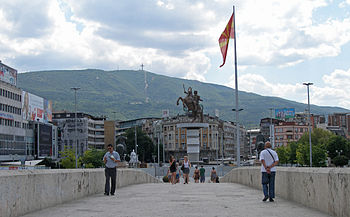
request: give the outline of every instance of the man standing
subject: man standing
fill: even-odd
[[[114,195],[116,187],[116,170],[117,162],[120,162],[120,157],[118,153],[113,150],[113,148],[112,144],[107,145],[108,151],[104,156],[103,160],[105,164],[105,174],[106,180],[105,187],[105,191],[104,195],[106,195],[108,196],[109,194]],[[110,178],[111,180],[111,190],[110,187]]]
[[[277,153],[273,150],[271,148],[271,144],[269,141],[265,143],[265,148],[260,154],[260,160],[262,164],[261,167],[262,177],[262,181],[264,197],[263,202],[267,201],[268,198],[270,202],[274,202],[273,198],[275,198],[275,178],[276,170],[275,166],[277,165],[279,161]]]

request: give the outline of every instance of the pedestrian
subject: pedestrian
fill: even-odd
[[[210,174],[211,178],[211,182],[216,183],[216,179],[217,175],[215,168],[216,167],[212,167],[211,176]]]
[[[180,183],[181,171],[181,169],[179,167],[179,163],[176,163],[177,172],[176,175],[176,183]]]
[[[188,161],[188,156],[184,156],[183,166],[183,170],[184,184],[188,184],[189,178],[189,174],[191,166],[191,164],[189,160]]]
[[[200,170],[199,168],[200,174],[200,181],[201,183],[205,183],[205,169],[204,169],[202,164]]]
[[[176,172],[177,170],[176,165],[176,161],[174,157],[172,156],[170,156],[169,164],[170,166],[169,171],[170,169],[171,177],[171,183],[174,184],[176,183]]]
[[[199,183],[200,171],[199,171],[197,166],[196,165],[195,170],[193,176],[193,177],[195,181],[195,183]]]
[[[261,166],[262,178],[262,183],[264,196],[263,200],[265,202],[268,198],[270,202],[274,202],[273,198],[275,198],[275,180],[276,170],[275,166],[279,163],[278,155],[275,151],[271,149],[271,145],[270,141],[265,143],[265,148],[260,154],[260,160],[262,164]]]
[[[109,195],[109,192],[112,196],[115,194],[116,184],[116,177],[117,173],[116,169],[117,165],[117,162],[120,162],[120,158],[119,153],[113,150],[113,145],[111,144],[110,143],[107,147],[108,151],[106,153],[103,158],[103,160],[105,164],[105,176],[106,180],[105,185],[105,191],[104,195]],[[111,189],[110,186],[110,179],[111,181]]]

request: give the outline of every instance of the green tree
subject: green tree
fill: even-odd
[[[137,142],[138,146],[137,149],[137,153],[139,157],[139,160],[143,162],[151,162],[152,160],[152,154],[154,151],[154,145],[151,139],[152,138],[149,138],[147,134],[142,131],[140,127],[137,127]],[[124,135],[127,139],[126,143],[127,147],[127,153],[131,153],[135,148],[135,128],[131,128],[126,131]]]
[[[311,134],[312,142],[312,163],[314,167],[326,166],[327,153],[327,149],[326,148],[330,138],[333,134],[323,129],[315,128]],[[310,161],[309,140],[309,134],[305,133],[298,142],[298,147],[296,151],[296,155],[297,161],[300,165],[310,165]]]
[[[344,155],[348,157],[349,157],[350,152],[349,148],[349,142],[343,137],[335,135],[333,135],[330,139],[328,144],[327,147],[328,155],[332,160],[340,154],[340,155]]]
[[[99,168],[104,166],[103,159],[103,157],[106,152],[107,151],[102,150],[92,149],[84,152],[84,154],[81,158],[81,162],[85,165],[85,168]]]
[[[338,155],[340,156],[337,156],[333,158],[333,163],[337,166],[343,166],[348,164],[349,158],[347,156],[343,155]]]
[[[296,142],[290,142],[289,144],[288,142],[287,149],[288,159],[288,163],[292,164],[296,164],[297,162],[296,152],[298,147],[298,143]]]
[[[71,149],[65,146],[64,151],[60,152],[61,156],[61,164],[64,168],[68,169],[69,168],[75,168],[75,152]],[[78,158],[78,167],[80,167],[80,162]]]
[[[276,151],[278,155],[280,165],[281,164],[287,164],[288,162],[288,152],[287,147],[283,146],[281,146],[277,148]]]

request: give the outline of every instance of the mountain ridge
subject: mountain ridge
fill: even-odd
[[[189,80],[161,75],[146,71],[136,70],[120,70],[106,71],[99,69],[85,69],[81,70],[56,70],[27,72],[18,74],[18,86],[25,90],[53,101],[54,110],[74,110],[74,92],[69,89],[73,86],[82,88],[77,92],[78,110],[84,112],[94,115],[106,115],[112,118],[123,120],[145,117],[160,117],[162,109],[169,109],[171,115],[183,114],[182,105],[176,106],[176,101],[179,96],[184,97],[183,88],[183,84],[187,89],[190,85],[195,91],[196,89],[203,100],[204,112],[206,114],[214,115],[215,109],[219,110],[220,118],[226,120],[234,121],[235,114],[231,109],[235,107],[234,102],[234,89],[221,85],[201,82],[196,80]],[[240,114],[240,122],[248,127],[257,126],[261,118],[270,116],[269,108],[295,108],[296,112],[300,112],[304,111],[308,105],[277,97],[269,96],[262,96],[258,94],[244,91],[239,91],[239,107],[244,109]],[[338,107],[311,105],[311,113],[318,114],[327,114],[337,112],[349,112],[349,110]],[[147,82],[147,97],[145,90],[145,81]],[[146,103],[146,97],[150,99]]]

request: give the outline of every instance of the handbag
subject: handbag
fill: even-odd
[[[184,165],[182,165],[181,168],[182,172],[184,169]]]

